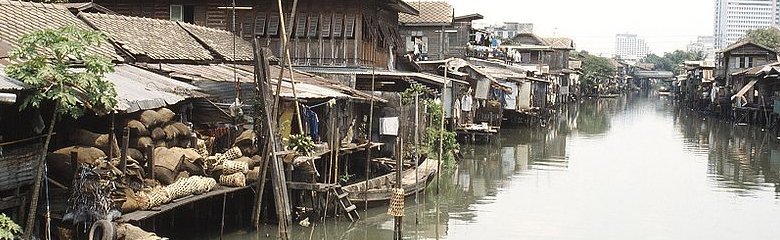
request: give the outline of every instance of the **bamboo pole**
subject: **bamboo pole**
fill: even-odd
[[[368,183],[370,179],[370,173],[371,153],[373,144],[372,140],[373,132],[372,133],[373,127],[374,102],[375,82],[375,66],[372,66],[371,91],[370,108],[369,112],[368,141],[367,157],[365,169],[365,178],[366,178],[364,187],[363,191],[364,199],[364,213],[367,213],[368,204],[368,200],[367,196],[368,192]]]
[[[414,143],[415,147],[414,150],[415,172],[415,223],[419,225],[419,192],[416,188],[419,184],[419,157],[420,159],[419,150],[420,145],[419,140],[419,93],[415,93],[415,112],[414,121],[415,125],[414,130]]]
[[[445,62],[444,77],[444,84],[442,88],[440,100],[441,100],[441,105],[442,109],[441,110],[440,125],[439,142],[439,146],[437,167],[437,178],[436,191],[438,196],[440,189],[440,178],[438,178],[440,175],[443,156],[443,148],[444,126],[444,114],[443,95],[445,91],[448,84],[448,79],[449,61]]]
[[[292,76],[293,74],[292,64],[288,45],[289,41],[283,7],[282,0],[277,0],[280,17],[280,21],[282,34],[282,42],[280,54],[285,55],[281,57],[281,64],[280,72],[277,84],[276,94],[274,100],[274,107],[272,116],[277,118],[278,114],[281,85],[283,81],[285,69],[285,65],[289,65],[289,70]],[[293,92],[294,102],[296,106],[297,115],[297,122],[300,130],[303,134],[302,119],[301,121],[299,102],[297,95],[294,78],[295,77],[291,76],[291,83]],[[298,4],[298,0],[294,0],[293,3],[291,15],[290,24],[294,22]],[[277,120],[277,125],[280,123]]]

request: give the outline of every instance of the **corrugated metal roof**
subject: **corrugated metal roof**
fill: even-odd
[[[0,0],[0,47],[0,56],[6,57],[11,49],[18,47],[18,42],[21,37],[27,34],[46,29],[57,28],[68,26],[74,26],[80,29],[89,30],[93,30],[89,26],[75,16],[66,8],[62,6],[51,4],[36,3],[4,0]],[[104,41],[97,46],[93,46],[88,48],[90,52],[107,58],[113,60],[123,60],[117,54],[113,46],[108,41]]]
[[[235,69],[233,65],[225,64],[199,65],[185,64],[145,64],[141,66],[151,70],[164,72],[175,78],[184,79],[202,87],[207,94],[214,95],[222,100],[235,98],[235,78],[240,82],[242,96],[252,96],[254,92],[254,81],[253,66],[245,65],[236,65]],[[295,77],[297,97],[301,99],[314,99],[347,98],[366,101],[370,99],[371,95],[363,93],[332,81],[317,76],[296,71]],[[280,97],[293,98],[292,84],[289,77],[285,77],[280,90]],[[280,67],[276,65],[272,65],[270,70],[272,82],[276,83],[276,79],[278,79]],[[288,71],[285,76],[290,76]]]
[[[11,78],[6,75],[4,66],[0,65],[0,91],[16,91],[25,89],[29,87],[28,85],[20,81]]]
[[[163,107],[177,103],[191,97],[202,96],[197,87],[132,66],[128,65],[118,65],[114,67],[115,72],[106,75],[105,79],[114,84],[117,94],[118,105],[114,110],[125,112],[133,112]]]

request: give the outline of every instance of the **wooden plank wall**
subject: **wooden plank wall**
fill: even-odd
[[[347,0],[300,0],[296,18],[288,28],[293,31],[290,49],[294,64],[312,66],[357,66],[386,68],[390,57],[388,48],[379,46],[379,42],[366,38],[363,32],[364,15],[368,15],[386,24],[397,23],[397,13],[385,10],[377,11],[377,1]],[[95,0],[95,2],[122,15],[137,16],[161,19],[170,19],[170,5],[177,4],[194,6],[194,24],[231,31],[233,19],[232,12],[218,7],[231,5],[229,0],[200,0],[194,1],[172,0],[140,0],[134,1],[108,0]],[[279,36],[281,29],[274,35],[266,34],[271,27],[269,23],[271,16],[278,16],[278,6],[276,1],[270,0],[255,1],[239,0],[237,6],[252,6],[253,10],[237,10],[236,33],[249,41],[256,31],[253,27],[257,16],[265,16],[264,33],[257,35],[265,45],[272,49],[274,56],[282,56],[280,49],[281,42]],[[324,38],[322,24],[326,18],[331,20],[329,35]],[[354,30],[350,37],[345,35],[347,22],[353,22],[352,26]],[[285,11],[289,17],[293,2],[285,1]],[[342,22],[340,34],[334,32],[337,19]],[[316,23],[316,35],[310,35],[312,22]],[[297,32],[297,24],[306,28],[303,32]],[[301,17],[305,17],[302,26],[298,21]]]

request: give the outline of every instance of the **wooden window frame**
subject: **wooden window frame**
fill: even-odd
[[[178,4],[171,4],[173,5],[169,5],[169,20],[174,21],[184,22],[184,5]],[[177,7],[178,7],[178,18],[174,18],[174,8]]]

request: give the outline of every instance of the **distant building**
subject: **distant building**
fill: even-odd
[[[615,55],[621,59],[626,60],[638,60],[644,58],[649,52],[649,48],[646,43],[644,39],[638,38],[636,34],[616,34],[615,51]]]
[[[715,45],[715,36],[699,36],[696,41],[691,43],[687,46],[686,50],[690,52],[703,52],[705,55],[705,59],[710,60],[715,60],[715,54],[716,50]]]
[[[503,39],[512,39],[516,36],[522,33],[532,33],[535,25],[531,23],[505,22],[501,24],[488,26],[485,30],[494,34],[494,35]]]
[[[467,44],[473,38],[472,29],[472,21],[483,19],[483,16],[479,14],[472,14],[461,16],[453,16],[453,7],[445,1],[425,1],[421,2],[412,2],[412,6],[416,8],[421,13],[417,16],[403,13],[399,13],[400,33],[405,42],[405,48],[399,49],[402,54],[413,54],[419,52],[418,60],[440,60],[452,57],[462,57],[466,55]]]
[[[715,0],[715,19],[714,26],[715,48],[720,49],[738,41],[749,30],[766,28],[780,23],[780,0]]]

